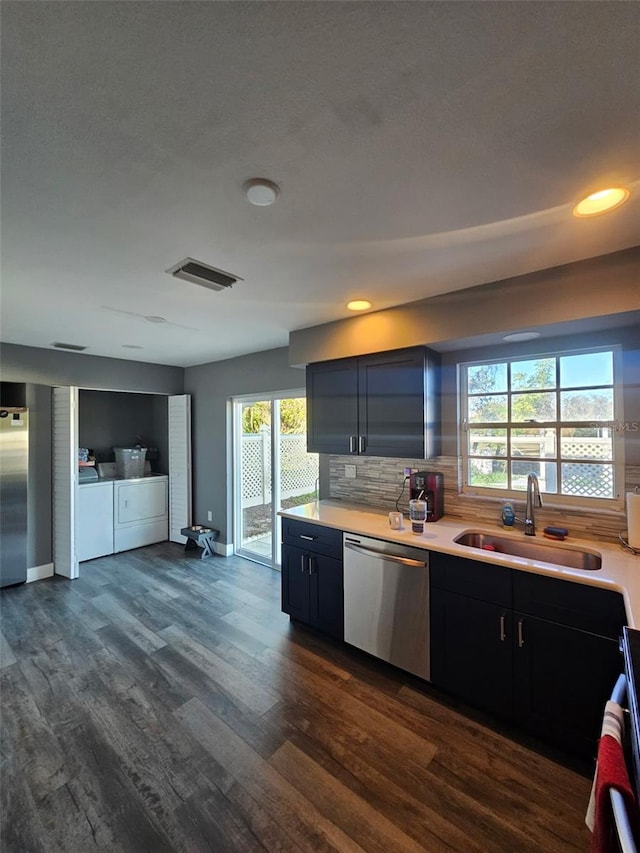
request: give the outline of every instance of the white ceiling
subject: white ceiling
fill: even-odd
[[[90,354],[186,366],[287,344],[289,331],[345,317],[348,298],[367,297],[378,309],[640,244],[640,3],[505,2],[27,2],[4,0],[2,7],[2,224],[3,246],[2,340],[44,348],[57,341],[87,345]],[[188,256],[243,277],[231,290],[217,293],[171,277],[163,271]],[[632,199],[617,211],[592,220],[576,220],[569,211],[578,197],[613,182],[632,186]],[[276,180],[283,192],[273,208],[249,206],[239,187],[256,175]],[[149,324],[144,315],[163,316],[170,324]]]

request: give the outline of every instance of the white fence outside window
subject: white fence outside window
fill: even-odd
[[[569,459],[611,459],[612,437],[562,437],[562,458]],[[511,439],[513,456],[522,455],[544,459],[554,455],[553,450],[555,446],[554,434],[556,430],[549,430],[548,435],[541,437],[536,435],[528,436],[518,436]],[[507,440],[506,436],[474,436],[470,450],[470,455],[495,455],[499,457],[506,455],[506,446]],[[483,445],[495,448],[491,451],[483,450]],[[547,452],[549,446],[552,452]]]
[[[606,464],[612,455],[612,437],[567,437],[562,439],[559,453],[562,466],[562,494],[610,499],[613,495],[614,472],[612,463]],[[518,465],[518,456],[533,457],[539,465],[538,473],[541,490],[556,494],[558,487],[558,471],[555,459],[555,430],[548,430],[545,435],[518,436],[511,439],[512,462]],[[488,474],[492,473],[494,463],[502,465],[506,456],[507,440],[506,436],[475,436],[471,443],[470,452],[476,470]],[[525,489],[528,470],[532,467],[525,461],[520,464],[521,472],[513,473],[512,486],[516,489]],[[604,460],[600,464],[594,460]]]

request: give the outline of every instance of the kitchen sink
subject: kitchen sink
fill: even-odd
[[[601,555],[596,552],[587,551],[567,546],[562,547],[524,539],[518,539],[477,531],[468,531],[455,538],[453,542],[469,547],[482,549],[510,555],[583,570],[594,571],[601,569],[602,563]]]

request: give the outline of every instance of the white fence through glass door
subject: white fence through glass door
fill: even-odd
[[[272,500],[271,485],[271,442],[268,428],[255,434],[242,434],[242,509],[269,504]],[[318,473],[318,456],[306,452],[306,435],[280,435],[280,477],[281,485],[280,496],[282,500],[315,492]]]

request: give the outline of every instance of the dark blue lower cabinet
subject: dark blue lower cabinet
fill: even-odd
[[[344,631],[343,564],[341,560],[289,545],[282,544],[282,610],[296,620],[307,624],[339,639],[343,639]]]
[[[514,616],[516,632],[514,679],[514,711],[516,720],[528,730],[570,752],[590,757],[595,755],[605,704],[622,667],[622,662],[617,641],[517,612]]]
[[[473,706],[503,717],[510,717],[512,713],[513,652],[511,612],[498,605],[433,587],[431,594],[431,673],[433,683]]]
[[[306,623],[310,622],[310,588],[308,568],[308,553],[300,549],[282,544],[282,553],[281,577],[282,585],[282,610],[293,618]]]
[[[553,578],[511,570],[512,594],[490,564],[433,553],[431,603],[431,672],[434,685],[477,708],[513,722],[542,739],[570,753],[590,758],[595,755],[604,706],[623,664],[616,641],[625,623],[623,600],[618,593]]]

